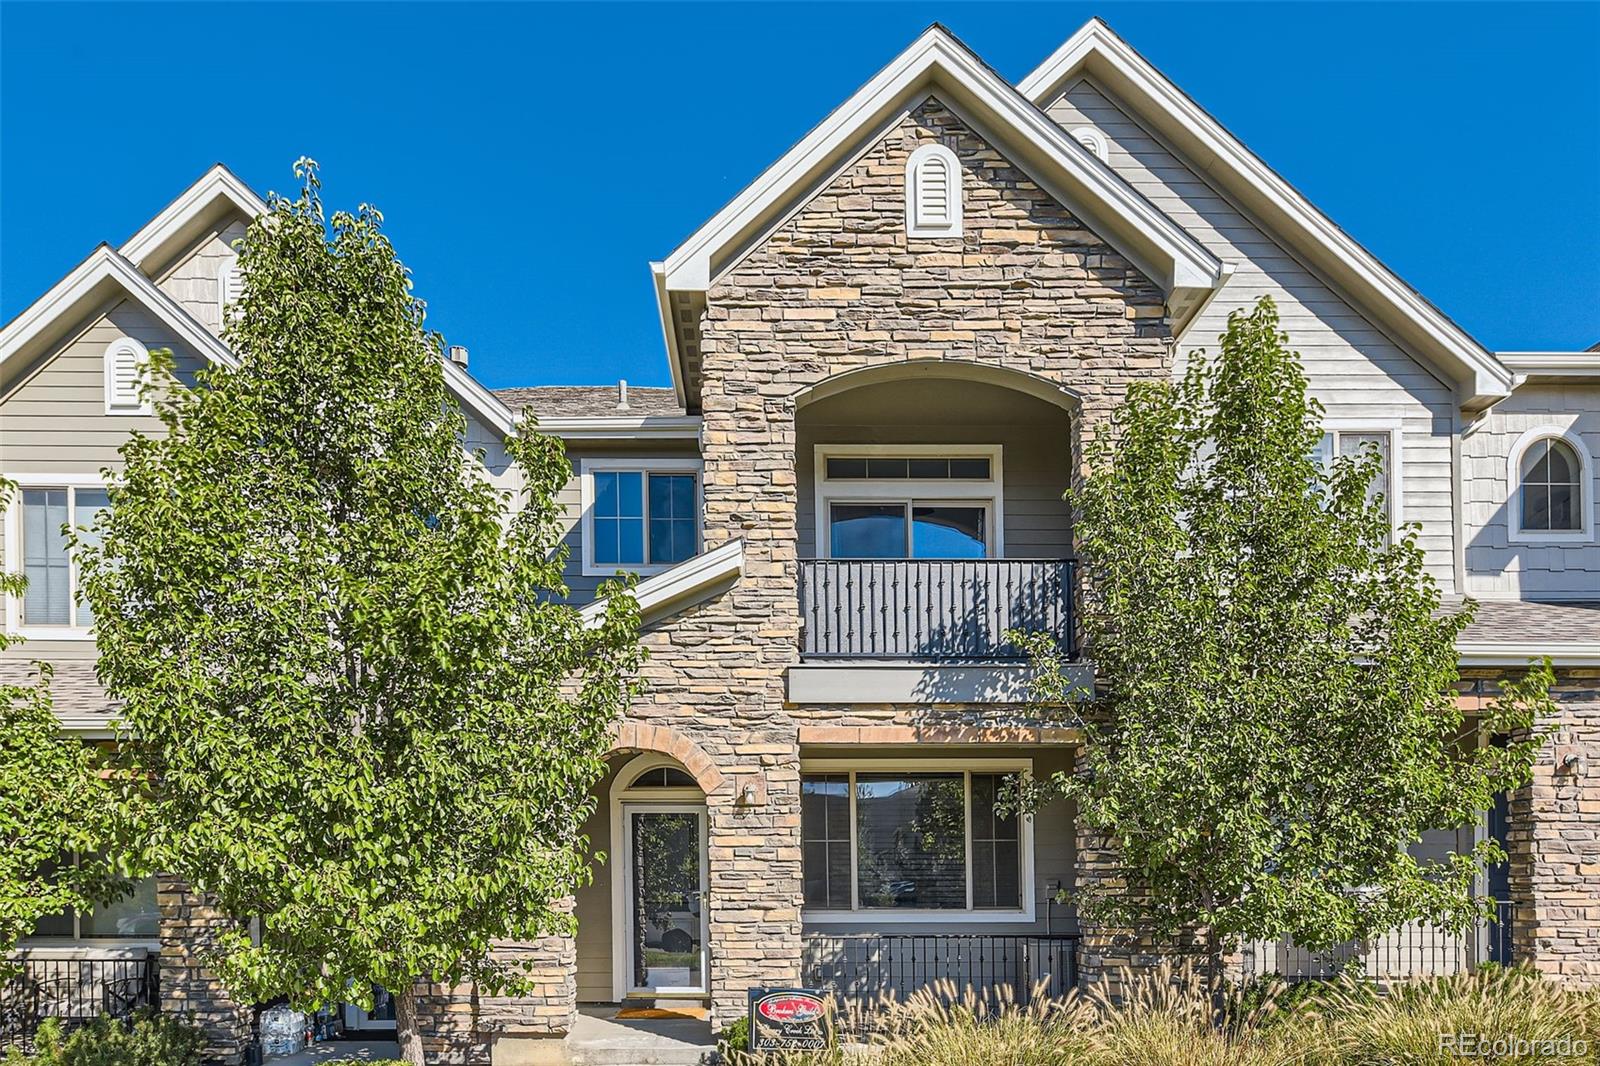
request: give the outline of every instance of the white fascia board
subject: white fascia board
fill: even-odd
[[[1120,38],[1100,19],[1092,19],[1018,85],[1020,92],[1042,108],[1069,79],[1086,72],[1105,85],[1183,152],[1193,165],[1212,178],[1333,281],[1364,302],[1402,339],[1457,379],[1460,405],[1474,411],[1507,396],[1515,385],[1513,372],[1331,221]]]
[[[699,416],[645,416],[633,417],[599,416],[595,417],[573,417],[536,419],[534,426],[538,432],[570,440],[698,440],[702,421]]]
[[[496,396],[456,363],[441,355],[441,361],[447,386],[463,403],[471,411],[476,414],[488,425],[495,429],[504,437],[515,436],[519,417]]]
[[[118,251],[142,270],[147,271],[160,264],[198,235],[198,231],[232,208],[250,219],[266,212],[268,206],[255,192],[222,164],[218,163],[126,241]]]
[[[635,586],[634,593],[642,617],[655,614],[715,584],[742,576],[743,570],[743,539],[729,542],[642,581]],[[604,617],[606,600],[598,599],[580,609],[580,614],[588,626],[598,626]]]
[[[1030,148],[1034,163],[1048,168],[1054,183],[1102,228],[1102,235],[1114,243],[1131,244],[1141,259],[1157,266],[1160,276],[1153,279],[1172,290],[1210,289],[1220,281],[1223,265],[1208,250],[1114,173],[939,26],[932,27],[846,101],[664,260],[666,291],[706,291],[728,255],[777,222],[796,194],[844,163],[860,138],[929,93],[958,106]]]
[[[1460,665],[1464,667],[1485,666],[1525,666],[1548,656],[1556,666],[1600,666],[1600,643],[1550,643],[1546,644],[1483,642],[1458,642],[1456,646]]]
[[[1496,353],[1501,362],[1520,376],[1544,378],[1600,378],[1600,351],[1517,351]]]
[[[136,301],[174,333],[180,339],[214,362],[231,366],[236,362],[224,344],[124,257],[104,243],[60,281],[0,330],[0,367],[16,356],[30,357],[43,352],[60,332],[51,327],[69,328],[89,314],[102,308],[119,293]]]
[[[654,261],[649,264],[658,302],[658,310],[668,355],[669,368],[675,395],[679,405],[687,409],[687,396],[683,371],[680,364],[678,336],[674,318],[671,295],[667,287],[666,265],[662,262]]]

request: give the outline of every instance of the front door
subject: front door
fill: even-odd
[[[373,1007],[369,1011],[353,1003],[344,1003],[344,1023],[347,1030],[371,1031],[393,1031],[396,1027],[394,998],[391,993],[374,985],[373,994]]]
[[[655,804],[623,806],[626,867],[627,990],[632,996],[702,994],[707,990],[706,916],[706,814],[704,806]]]

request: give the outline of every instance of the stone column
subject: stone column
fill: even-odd
[[[216,976],[203,963],[204,954],[211,949],[220,933],[238,927],[239,923],[218,911],[184,882],[171,875],[158,875],[157,889],[160,914],[160,1010],[171,1015],[188,1016],[204,1030],[207,1038],[206,1061],[231,1066],[242,1063],[245,1044],[249,1040],[253,1009],[232,999]]]

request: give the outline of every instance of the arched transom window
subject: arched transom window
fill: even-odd
[[[962,203],[960,166],[953,152],[942,144],[925,144],[915,150],[908,159],[906,172],[907,230],[909,237],[947,237],[960,236],[962,232]]]
[[[1543,437],[1534,441],[1523,450],[1520,461],[1520,490],[1519,511],[1520,529],[1525,532],[1581,532],[1584,528],[1585,489],[1584,464],[1571,444],[1558,437]]]

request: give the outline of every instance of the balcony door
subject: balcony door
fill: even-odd
[[[818,554],[833,559],[904,559],[943,560],[998,558],[1001,552],[1002,495],[1000,446],[885,445],[881,446],[818,445],[816,460]]]

